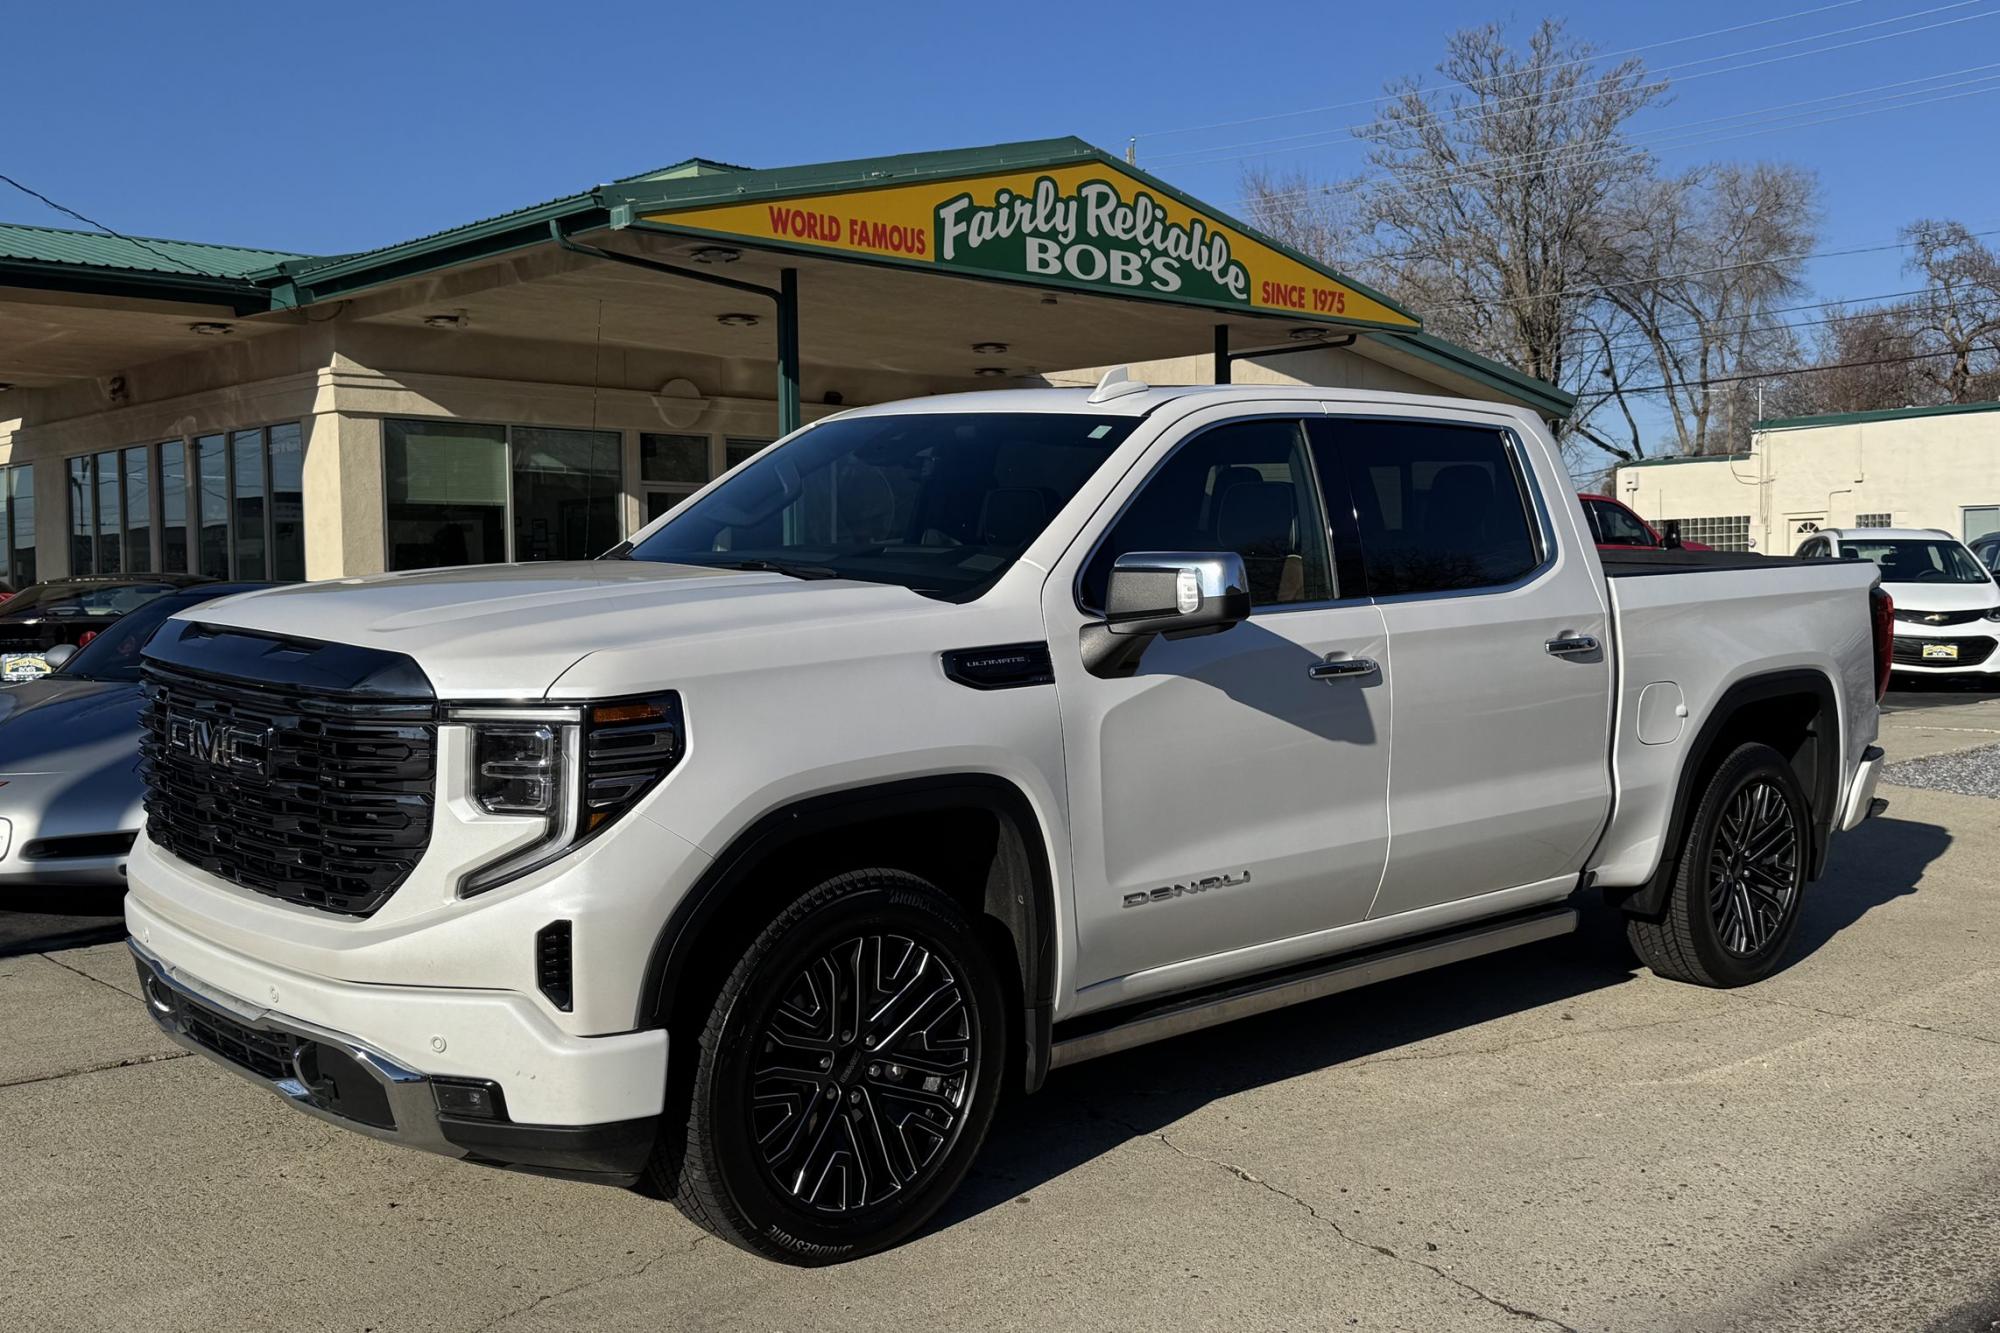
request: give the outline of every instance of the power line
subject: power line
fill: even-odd
[[[9,176],[0,173],[0,181],[34,198],[50,208],[77,220],[101,232],[132,245],[182,269],[201,276],[218,276],[158,249],[144,241],[121,233],[62,204]]]
[[[1467,180],[1494,183],[1522,178],[1561,167],[1586,166],[1640,154],[1636,142],[1658,136],[1682,136],[1677,141],[1645,144],[1645,151],[1673,151],[1798,130],[2000,91],[2000,75],[1991,75],[1871,98],[1860,96],[1870,89],[1830,97],[1861,97],[1843,106],[1773,116],[1768,122],[1719,132],[1685,134],[1688,129],[1706,122],[1648,132],[1628,140],[1601,139],[1593,142],[1564,145],[1535,154],[1505,155],[1485,159],[1453,171],[1429,173],[1409,183],[1395,181],[1374,187],[1376,195],[1393,198],[1441,192]],[[1322,193],[1329,185],[1232,199],[1230,207],[1246,204],[1268,205]],[[1516,171],[1496,172],[1489,169],[1493,164],[1540,159]],[[1559,160],[1563,153],[1584,154],[1572,162]],[[1993,70],[1998,64],[1972,68]],[[1890,103],[1870,107],[1869,101]]]
[[[1593,54],[1573,60],[1533,67],[1525,72],[1537,72],[1616,58],[1662,47],[1685,43],[1810,16],[1835,9],[1849,7],[1861,0],[1839,0],[1832,3],[1788,14],[1610,52]],[[1383,94],[1375,97],[1293,111],[1273,113],[1191,127],[1145,132],[1135,137],[1158,138],[1296,117],[1377,104],[1392,99],[1401,94]],[[1446,87],[1470,87],[1468,83],[1452,83]]]
[[[1716,116],[1671,126],[1642,130],[1630,135],[1630,141],[1672,136],[1704,126],[1765,116],[1784,118],[1783,113],[1820,104],[1881,93],[1910,96],[1960,85],[1942,85],[1938,88],[1918,89],[1914,85],[1934,83],[1939,80],[2000,69],[2000,61],[1981,64],[1862,88],[1850,89],[1780,104]],[[1578,145],[1558,145],[1552,148],[1512,154],[1495,154],[1481,160],[1487,162],[1505,162],[1530,159],[1562,152]],[[1244,159],[1251,155],[1239,157],[1219,157],[1183,164],[1189,167]],[[1334,145],[1330,144],[1303,145],[1298,151]],[[1900,89],[1910,89],[1908,94],[1895,93]]]
[[[1621,394],[1638,394],[1662,392],[1674,388],[1705,388],[1733,383],[1834,370],[1906,363],[1959,355],[1955,348],[1937,351],[1833,363],[1789,367],[1776,370],[1748,372],[1727,376],[1704,377],[1672,383],[1594,391],[1603,402]]]

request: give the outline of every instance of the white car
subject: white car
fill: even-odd
[[[1963,542],[1938,529],[1824,529],[1800,545],[1798,556],[1810,559],[1863,559],[1876,565],[1885,591],[1893,598],[1896,624],[1892,671],[1908,675],[2000,675],[2000,581]]]
[[[1832,838],[1872,814],[1891,624],[1871,566],[1710,552],[1600,553],[1550,434],[1533,414],[1491,403],[1312,388],[1151,388],[1114,374],[1097,388],[938,396],[830,416],[751,458],[598,561],[436,570],[274,589],[187,612],[149,642],[146,828],[131,857],[127,925],[153,1015],[170,1035],[332,1123],[475,1161],[620,1183],[645,1173],[697,1223],[752,1251],[795,1263],[836,1263],[900,1241],[932,1216],[968,1171],[1005,1087],[1034,1090],[1053,1068],[1308,998],[1571,931],[1586,892],[1619,904],[1638,952],[1658,974],[1714,987],[1753,983],[1780,967]]]

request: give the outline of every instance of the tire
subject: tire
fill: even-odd
[[[1778,968],[1795,935],[1800,914],[1810,843],[1810,810],[1798,780],[1784,757],[1768,745],[1749,743],[1732,750],[1711,776],[1688,821],[1665,911],[1659,920],[1632,919],[1627,925],[1628,937],[1639,958],[1658,976],[1710,987],[1731,989],[1764,979]]]
[[[1000,1089],[1006,1040],[1001,981],[965,914],[935,887],[907,873],[877,869],[839,875],[799,897],[758,935],[723,983],[700,1035],[692,1084],[668,1104],[686,1111],[683,1134],[666,1133],[650,1164],[652,1180],[694,1223],[753,1253],[802,1266],[838,1263],[893,1246],[923,1226],[956,1190],[986,1137]]]

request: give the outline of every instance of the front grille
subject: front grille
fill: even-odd
[[[256,687],[152,664],[145,668],[146,703],[141,750],[148,835],[172,855],[244,888],[326,911],[363,917],[375,911],[409,875],[428,844],[433,818],[437,705],[347,697],[296,689]]]
[[[1958,625],[1971,623],[1985,617],[1989,612],[1980,609],[1960,611],[1931,612],[1898,607],[1894,615],[1898,621],[1914,625],[1925,626]]]
[[[1972,636],[1930,640],[1898,636],[1893,639],[1893,664],[1937,668],[1946,668],[1981,664],[1991,656],[1997,646],[1994,637]],[[1925,643],[1948,643],[1958,645],[1958,657],[1945,659],[1927,658],[1922,654]]]
[[[175,1005],[175,1014],[188,1037],[227,1062],[272,1081],[295,1076],[294,1058],[305,1039],[287,1033],[261,1030],[239,1023],[216,1010],[180,998]]]

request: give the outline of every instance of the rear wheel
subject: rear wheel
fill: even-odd
[[[921,1227],[957,1188],[984,1139],[998,1095],[1005,1038],[1001,992],[994,968],[963,913],[932,885],[899,871],[873,870],[838,876],[802,896],[760,934],[727,978],[701,1034],[683,1141],[665,1145],[654,1159],[655,1182],[696,1223],[750,1251],[801,1265],[835,1263],[893,1245]]]
[[[1797,778],[1783,756],[1767,745],[1743,744],[1726,757],[1710,779],[1688,823],[1666,909],[1659,921],[1632,920],[1627,933],[1640,959],[1658,975],[1713,987],[1736,987],[1758,981],[1776,970],[1798,926],[1809,847],[1809,810]]]

